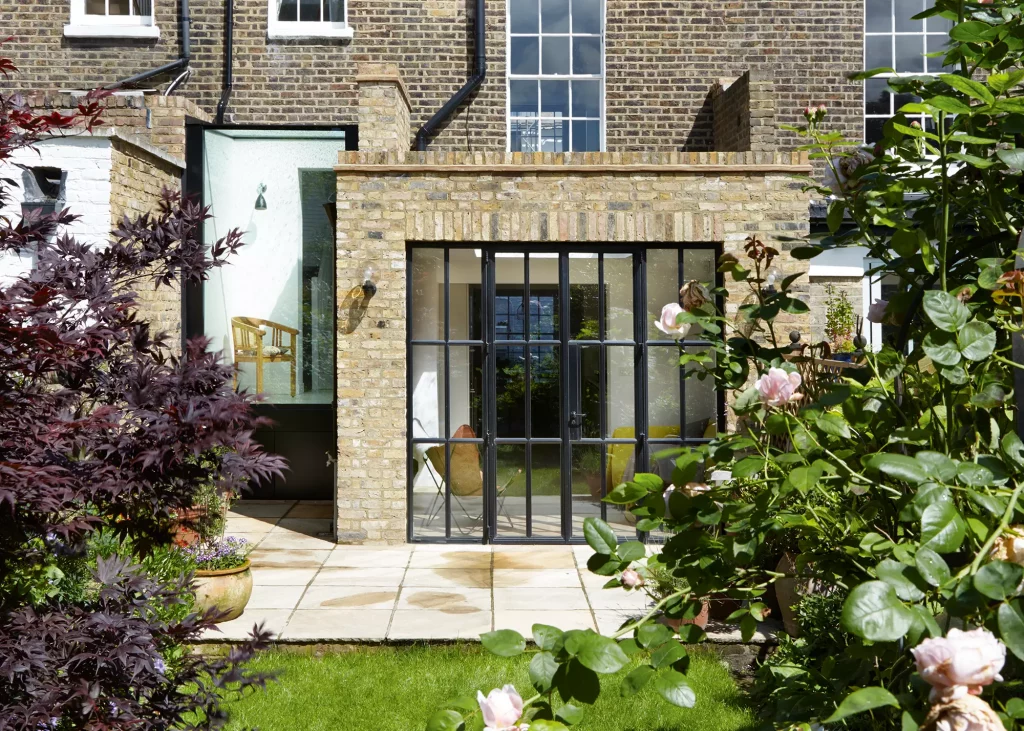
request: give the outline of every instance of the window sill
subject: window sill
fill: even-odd
[[[354,37],[354,30],[352,26],[345,25],[331,26],[322,26],[317,23],[304,24],[299,22],[291,23],[286,22],[273,25],[268,30],[267,36],[269,40],[302,39],[350,39]],[[292,25],[296,27],[287,27]]]
[[[161,36],[159,27],[154,25],[141,25],[137,26],[109,24],[66,24],[64,28],[64,36],[71,38],[111,38],[134,39],[157,39]]]

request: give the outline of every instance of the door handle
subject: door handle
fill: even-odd
[[[569,417],[569,424],[568,422],[570,428],[581,428],[583,425],[583,419],[586,415],[586,413],[582,412],[571,411]]]

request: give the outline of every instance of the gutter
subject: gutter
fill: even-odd
[[[225,13],[225,60],[223,89],[222,94],[217,106],[215,119],[218,125],[224,124],[224,118],[233,88],[233,39],[234,23],[233,0],[226,0]]]
[[[159,75],[188,68],[190,59],[190,17],[188,0],[180,0],[180,32],[182,49],[180,58],[174,61],[151,70],[140,73],[104,87],[107,90],[115,90],[127,85],[137,84]]]
[[[465,100],[479,88],[486,77],[486,57],[485,0],[476,0],[475,31],[475,59],[473,75],[466,82],[417,132],[413,148],[414,150],[425,151],[431,138],[442,124],[449,119]]]

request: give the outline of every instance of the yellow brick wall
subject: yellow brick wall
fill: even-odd
[[[117,229],[125,216],[135,218],[143,214],[155,212],[163,189],[180,190],[182,167],[122,139],[112,138],[111,143],[111,206],[112,228]],[[180,351],[181,329],[181,294],[178,286],[162,286],[155,288],[151,280],[140,280],[135,287],[139,299],[139,318],[149,322],[153,333],[166,332],[169,336],[169,343],[176,352]]]
[[[794,245],[784,239],[808,234],[808,199],[791,175],[809,172],[806,156],[774,153],[631,153],[559,155],[551,154],[359,152],[341,153],[338,171],[337,272],[340,329],[338,335],[338,535],[341,542],[404,542],[406,538],[406,246],[413,242],[590,242],[596,247],[615,241],[654,245],[716,242],[741,257],[743,241],[753,233],[782,250]],[[366,262],[380,271],[379,289],[364,310],[357,289]],[[780,331],[809,328],[807,316],[786,315],[778,320]],[[806,269],[807,263],[783,256],[779,267],[783,276]],[[728,305],[733,313],[749,290],[740,287]],[[806,300],[806,283],[795,292]]]

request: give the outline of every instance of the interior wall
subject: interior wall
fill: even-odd
[[[339,138],[314,139],[234,138],[212,130],[205,135],[204,196],[214,218],[207,221],[205,237],[208,245],[236,228],[243,232],[244,246],[228,266],[213,270],[204,288],[204,327],[213,349],[223,351],[227,362],[233,362],[230,318],[240,316],[264,319],[302,330],[303,221],[299,170],[332,170],[345,143]],[[264,366],[264,390],[273,402],[290,398],[290,368],[288,363],[277,363]],[[255,365],[243,363],[238,382],[241,387],[255,388]],[[302,392],[302,358],[301,335],[296,336],[297,362],[297,391]],[[268,186],[264,196],[267,210],[255,210],[259,184]],[[330,378],[323,394],[328,402],[334,385]]]

